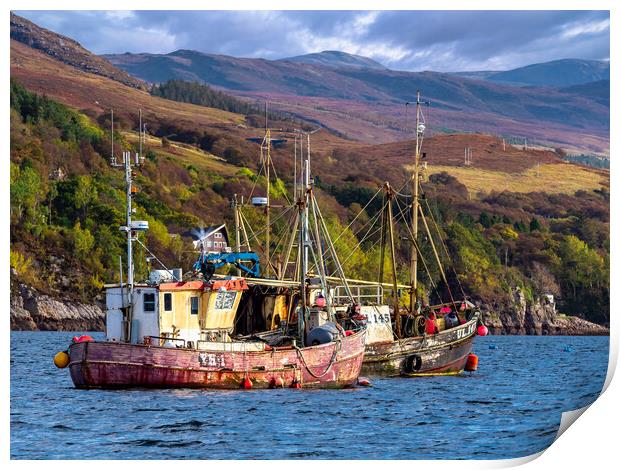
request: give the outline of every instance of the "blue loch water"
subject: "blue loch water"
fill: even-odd
[[[601,391],[606,373],[609,341],[607,337],[552,337],[496,336],[476,338],[474,350],[480,357],[479,372],[456,377],[372,379],[373,387],[347,390],[302,390],[287,389],[259,391],[156,390],[102,391],[74,390],[68,371],[56,369],[51,360],[55,353],[66,348],[74,332],[12,332],[11,337],[11,458],[16,459],[439,459],[499,459],[526,456],[545,449],[553,442],[563,411],[577,409],[593,402]]]

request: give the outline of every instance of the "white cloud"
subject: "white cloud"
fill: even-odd
[[[562,35],[563,38],[568,39],[583,35],[594,34],[598,34],[609,30],[610,22],[609,18],[601,21],[595,21],[587,23],[583,23],[579,22],[570,24],[565,26]]]
[[[532,63],[564,58],[600,59],[609,57],[609,12],[602,11],[307,11],[32,11],[20,13],[38,24],[75,39],[95,53],[149,52],[167,53],[180,48],[243,57],[260,57],[275,59],[326,50],[337,50],[369,57],[397,70],[427,70],[446,71],[514,68]]]

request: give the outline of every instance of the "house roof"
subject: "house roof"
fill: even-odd
[[[225,224],[217,225],[210,226],[206,228],[195,228],[185,232],[180,235],[186,237],[190,237],[194,240],[198,241],[208,237],[214,233],[221,231],[224,235],[228,241],[228,237],[227,230]]]

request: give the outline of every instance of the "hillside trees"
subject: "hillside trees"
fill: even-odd
[[[474,302],[510,305],[512,288],[520,286],[531,299],[549,293],[557,297],[559,310],[605,323],[609,317],[609,191],[605,189],[558,195],[536,192],[520,194],[497,190],[478,198],[471,198],[465,186],[446,172],[432,175],[423,183],[423,193],[433,214],[450,255],[445,257],[432,220],[428,219],[453,293],[459,293],[459,280]],[[124,257],[126,239],[116,228],[124,223],[124,185],[122,173],[108,166],[109,142],[100,127],[85,116],[47,98],[31,94],[13,81],[11,85],[11,159],[10,170],[12,267],[21,262],[27,269],[15,270],[25,280],[24,270],[50,273],[47,260],[59,258],[71,260],[71,270],[85,279],[74,291],[84,300],[93,299],[102,281],[118,278],[119,257]],[[184,139],[196,146],[212,147],[210,151],[240,168],[227,174],[201,170],[197,160],[181,162],[178,145],[146,147],[147,162],[137,173],[136,217],[149,221],[151,228],[145,237],[148,247],[169,266],[188,266],[193,255],[183,240],[170,234],[219,222],[232,223],[228,202],[234,195],[248,195],[256,185],[255,195],[264,194],[265,177],[256,170],[257,145],[224,133],[195,128],[194,124],[162,122],[152,128],[163,140]],[[312,155],[316,196],[348,276],[376,280],[379,266],[378,231],[362,241],[368,227],[381,210],[381,194],[368,204],[381,184],[362,168],[353,171],[337,171],[321,152]],[[410,221],[410,196],[403,194],[394,215],[404,210],[395,235],[399,283],[409,283],[409,258],[412,244],[401,220]],[[423,291],[433,298],[448,299],[427,235],[421,230],[419,244],[431,274],[420,263],[419,276]],[[284,195],[291,192],[291,143],[273,151],[273,160],[280,178],[271,184],[273,203],[285,205]],[[264,213],[248,207],[246,217],[258,234],[251,246],[260,253],[259,243],[264,243]],[[276,246],[277,235],[286,231],[284,218],[273,225],[272,255]],[[136,249],[138,274],[146,275],[145,253]],[[120,131],[114,140],[119,149],[134,149]],[[390,264],[385,256],[386,280],[390,277]],[[57,282],[51,274],[44,280],[54,287]],[[101,127],[110,122],[100,116]],[[124,129],[131,129],[135,123],[127,122]],[[407,193],[406,183],[399,192]]]
[[[67,283],[65,278],[71,279],[68,289],[63,289],[65,295],[76,296],[86,301],[92,300],[102,286],[102,279],[113,280],[118,277],[119,257],[124,257],[126,238],[116,228],[124,223],[124,183],[122,173],[110,168],[102,153],[108,154],[109,150],[102,141],[103,131],[86,117],[56,102],[29,92],[15,82],[11,82],[11,134],[10,195],[12,267],[21,280],[51,294]],[[160,242],[162,250],[161,257],[168,262],[175,262],[185,250],[182,241],[169,236],[168,228],[137,205],[138,213],[149,221],[155,232],[149,236]],[[188,216],[167,207],[159,213],[183,217]],[[55,274],[58,262],[64,265],[61,278]],[[119,138],[117,144],[121,149],[128,144]],[[142,201],[152,200],[145,194]],[[147,188],[160,186],[145,184]]]

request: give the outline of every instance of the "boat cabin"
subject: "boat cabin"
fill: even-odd
[[[208,281],[164,282],[157,285],[141,284],[134,285],[133,294],[133,308],[129,311],[127,288],[118,284],[106,286],[106,301],[107,305],[106,324],[106,336],[109,341],[128,341],[135,344],[157,344],[171,346],[183,346],[200,347],[200,343],[213,342],[230,342],[230,335],[234,328],[235,317],[243,291],[248,289],[245,279],[236,277],[227,277]]]

